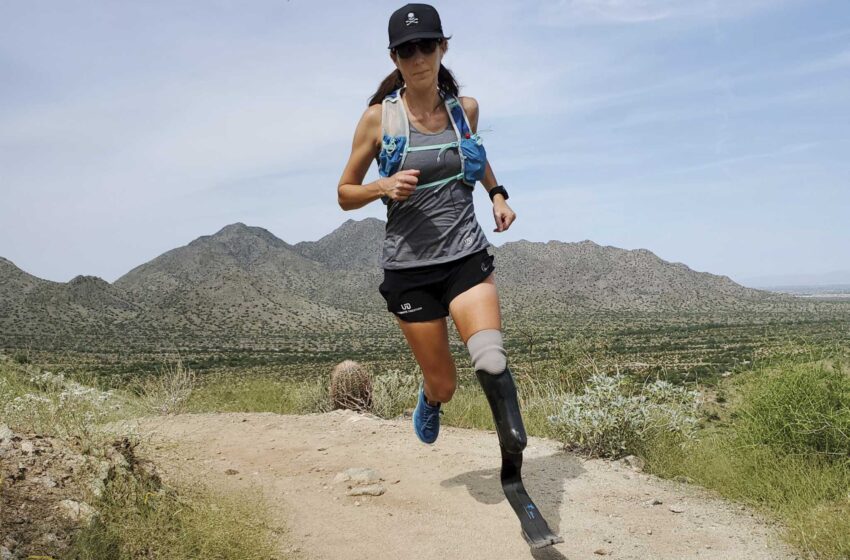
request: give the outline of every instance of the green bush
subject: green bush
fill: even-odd
[[[786,527],[786,536],[807,558],[828,559],[850,559],[850,416],[850,373],[842,360],[803,362],[790,358],[740,374],[743,380],[730,387],[730,401],[734,408],[730,422],[724,427],[703,431],[698,438],[685,442],[669,437],[657,437],[648,441],[639,453],[646,459],[648,471],[667,477],[684,476],[731,499],[753,505],[780,519]]]
[[[742,387],[742,391],[746,396],[738,410],[737,430],[743,444],[763,444],[788,454],[822,454],[839,459],[850,458],[850,375],[842,369],[840,362],[834,364],[815,362],[774,370],[762,371]]]
[[[640,449],[646,441],[662,433],[672,433],[684,438],[692,436],[696,427],[696,412],[699,402],[699,394],[660,380],[635,387],[626,376],[619,374],[615,375],[593,374],[581,394],[568,394],[559,396],[561,411],[548,417],[555,431],[565,445],[591,455],[614,458],[633,453]]]

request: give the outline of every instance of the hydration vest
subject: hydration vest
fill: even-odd
[[[438,149],[437,161],[445,151],[451,148],[458,148],[461,165],[461,173],[426,184],[417,184],[416,190],[437,187],[459,179],[468,186],[474,187],[476,182],[484,177],[486,166],[486,153],[480,136],[476,133],[472,133],[468,119],[458,99],[453,95],[440,91],[440,95],[444,103],[457,140],[449,143],[413,147],[409,146],[410,129],[407,115],[401,95],[403,86],[385,97],[382,102],[382,145],[378,156],[379,174],[383,177],[391,176],[400,170],[409,152]],[[385,205],[391,200],[388,196],[381,196]]]

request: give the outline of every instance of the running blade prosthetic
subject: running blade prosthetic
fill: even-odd
[[[519,406],[516,387],[510,369],[506,366],[505,371],[494,375],[482,370],[477,370],[476,375],[488,400],[496,426],[502,458],[501,475],[501,483],[507,499],[521,522],[522,535],[533,550],[563,542],[563,538],[552,533],[537,507],[532,501],[524,487],[521,477],[521,470],[523,459],[522,453],[527,444],[527,438]]]
[[[521,477],[521,470],[523,457],[522,453],[514,454],[508,452],[501,448],[502,459],[501,482],[506,497],[521,522],[521,534],[533,550],[564,542],[563,538],[553,533],[525,489]]]

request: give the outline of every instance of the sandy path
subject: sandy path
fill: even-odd
[[[661,480],[606,461],[584,460],[562,451],[555,441],[530,437],[523,470],[527,489],[555,532],[563,536],[566,542],[540,551],[531,551],[521,537],[518,521],[505,499],[498,480],[499,451],[495,433],[444,427],[436,444],[428,447],[417,440],[408,419],[384,420],[347,411],[324,414],[299,416],[267,413],[215,413],[142,418],[133,422],[151,439],[136,450],[155,458],[166,475],[187,470],[225,485],[259,485],[304,555],[311,560],[382,560],[416,558],[511,560],[530,558],[545,559],[780,559],[796,557],[777,538],[775,529],[742,510],[689,485]],[[367,467],[377,470],[387,491],[382,496],[347,497],[347,483],[333,483],[335,475],[351,467]],[[239,474],[226,476],[225,469],[236,469]],[[654,498],[663,504],[649,505]]]

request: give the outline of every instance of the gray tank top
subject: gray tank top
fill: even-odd
[[[386,234],[383,246],[381,265],[383,269],[402,269],[443,263],[458,259],[491,246],[476,218],[473,205],[473,189],[458,179],[434,187],[418,189],[405,201],[388,200]],[[418,184],[422,185],[459,174],[461,167],[458,148],[451,148],[442,152],[439,163],[437,159],[439,149],[408,152],[402,169],[420,169]],[[458,140],[450,121],[448,127],[441,133],[433,134],[420,132],[410,123],[410,147],[449,143]]]

